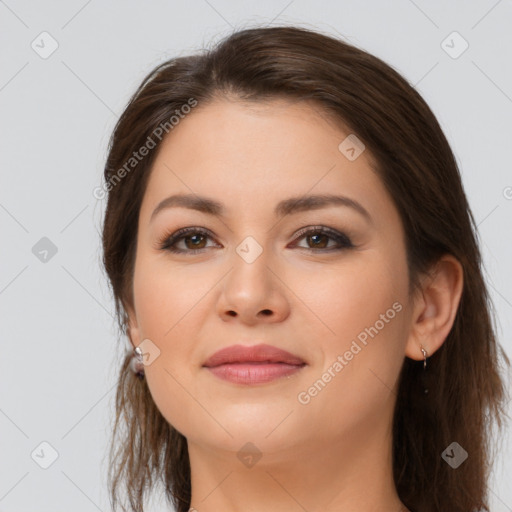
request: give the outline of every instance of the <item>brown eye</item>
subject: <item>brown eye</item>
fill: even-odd
[[[320,250],[320,252],[327,252],[352,248],[355,247],[347,236],[334,230],[320,226],[307,228],[301,231],[297,240],[304,238],[309,247],[298,246],[310,251]],[[334,241],[336,245],[329,247],[328,245],[330,240]]]
[[[204,248],[203,241],[204,243],[205,237],[205,236],[201,234],[194,234],[194,235],[183,237],[182,238],[184,241],[187,248],[193,249]],[[190,246],[186,243],[190,240]]]
[[[159,241],[158,246],[160,249],[176,253],[193,253],[201,251],[207,248],[205,244],[207,240],[210,236],[209,232],[200,228],[184,228],[170,235],[167,234]],[[183,242],[184,248],[176,247]]]
[[[307,241],[312,243],[313,244],[313,248],[324,248],[327,246],[328,242],[329,236],[325,234],[315,234],[311,235],[307,235],[306,238]]]

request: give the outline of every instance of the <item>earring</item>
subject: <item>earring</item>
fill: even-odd
[[[143,379],[145,375],[144,371],[143,356],[142,350],[138,346],[133,349],[130,365],[131,370],[139,379]]]
[[[428,393],[428,389],[426,386],[426,373],[427,361],[428,353],[425,348],[421,345],[420,344],[420,348],[422,352],[424,360],[423,366],[422,379],[424,387],[424,394],[427,395]]]

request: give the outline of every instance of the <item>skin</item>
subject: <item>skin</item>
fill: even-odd
[[[400,216],[374,169],[368,149],[352,162],[337,147],[349,133],[320,113],[316,105],[279,100],[248,104],[232,99],[220,99],[199,107],[177,125],[162,144],[153,167],[140,212],[129,332],[134,347],[148,338],[161,353],[145,368],[146,379],[155,403],[167,421],[187,438],[191,465],[192,507],[200,512],[264,512],[404,511],[392,481],[391,430],[397,380],[405,357],[423,360],[422,345],[430,356],[442,345],[452,326],[462,290],[462,267],[452,255],[443,257],[432,276],[424,278],[422,292],[409,298],[404,234]],[[298,355],[308,364],[294,375],[251,387],[222,381],[201,366],[216,350],[238,343],[249,345],[265,342]],[[298,394],[310,388],[366,328],[372,326],[398,301],[403,308],[306,404],[298,402]],[[369,222],[352,208],[336,206],[301,212],[280,218],[273,216],[274,205],[282,199],[316,193],[345,195],[361,203],[373,219]],[[223,202],[227,212],[224,219],[180,207],[162,210],[151,220],[152,212],[161,200],[175,193],[194,193]],[[212,235],[177,242],[177,247],[189,253],[177,254],[158,248],[158,241],[167,234],[188,226],[209,229]],[[303,227],[322,225],[347,235],[356,248],[328,251],[338,243],[332,238],[313,239],[295,234]],[[250,264],[235,251],[248,235],[254,238],[264,251]],[[263,456],[250,468],[236,454],[250,441]],[[195,244],[203,251],[191,254]]]

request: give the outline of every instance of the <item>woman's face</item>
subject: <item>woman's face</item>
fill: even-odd
[[[400,217],[379,178],[370,167],[370,155],[356,145],[312,104],[277,101],[247,104],[220,100],[196,109],[173,128],[158,151],[140,211],[133,290],[135,310],[131,312],[131,335],[134,346],[145,340],[143,350],[149,353],[145,374],[153,399],[166,420],[188,439],[189,445],[235,453],[249,441],[261,451],[276,455],[299,445],[314,448],[342,443],[354,449],[376,432],[388,436],[395,399],[394,388],[406,353],[411,315],[404,236]],[[289,374],[264,382],[235,382],[222,379],[203,364],[216,351],[235,344],[246,345],[267,344],[292,353],[306,363]],[[223,213],[218,215],[172,204],[155,210],[166,198],[178,194],[219,202]],[[348,202],[306,201],[311,196],[342,196],[361,206],[354,207]],[[162,247],[171,234],[188,227],[193,228],[167,248]],[[289,207],[275,210],[284,200]]]

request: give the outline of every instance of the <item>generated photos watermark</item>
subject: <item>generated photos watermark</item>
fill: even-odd
[[[338,355],[336,359],[326,370],[319,379],[312,384],[308,389],[298,393],[297,398],[300,404],[305,405],[309,404],[313,398],[317,396],[335,376],[344,369],[354,357],[361,352],[363,348],[367,346],[369,339],[369,335],[373,339],[403,308],[401,303],[397,301],[393,303],[391,308],[387,309],[372,326],[366,328],[357,335],[357,339],[352,340],[349,350],[345,351],[343,355]]]
[[[101,186],[93,188],[93,195],[96,199],[101,200],[105,198],[107,193],[111,191],[116,185],[142,161],[173,128],[178,125],[181,120],[198,104],[197,100],[193,98],[189,98],[186,103],[182,105],[179,109],[175,109],[174,114],[170,116],[168,120],[159,124],[147,138],[144,144],[138,150],[133,152],[132,155],[116,173],[112,175],[108,181]]]

